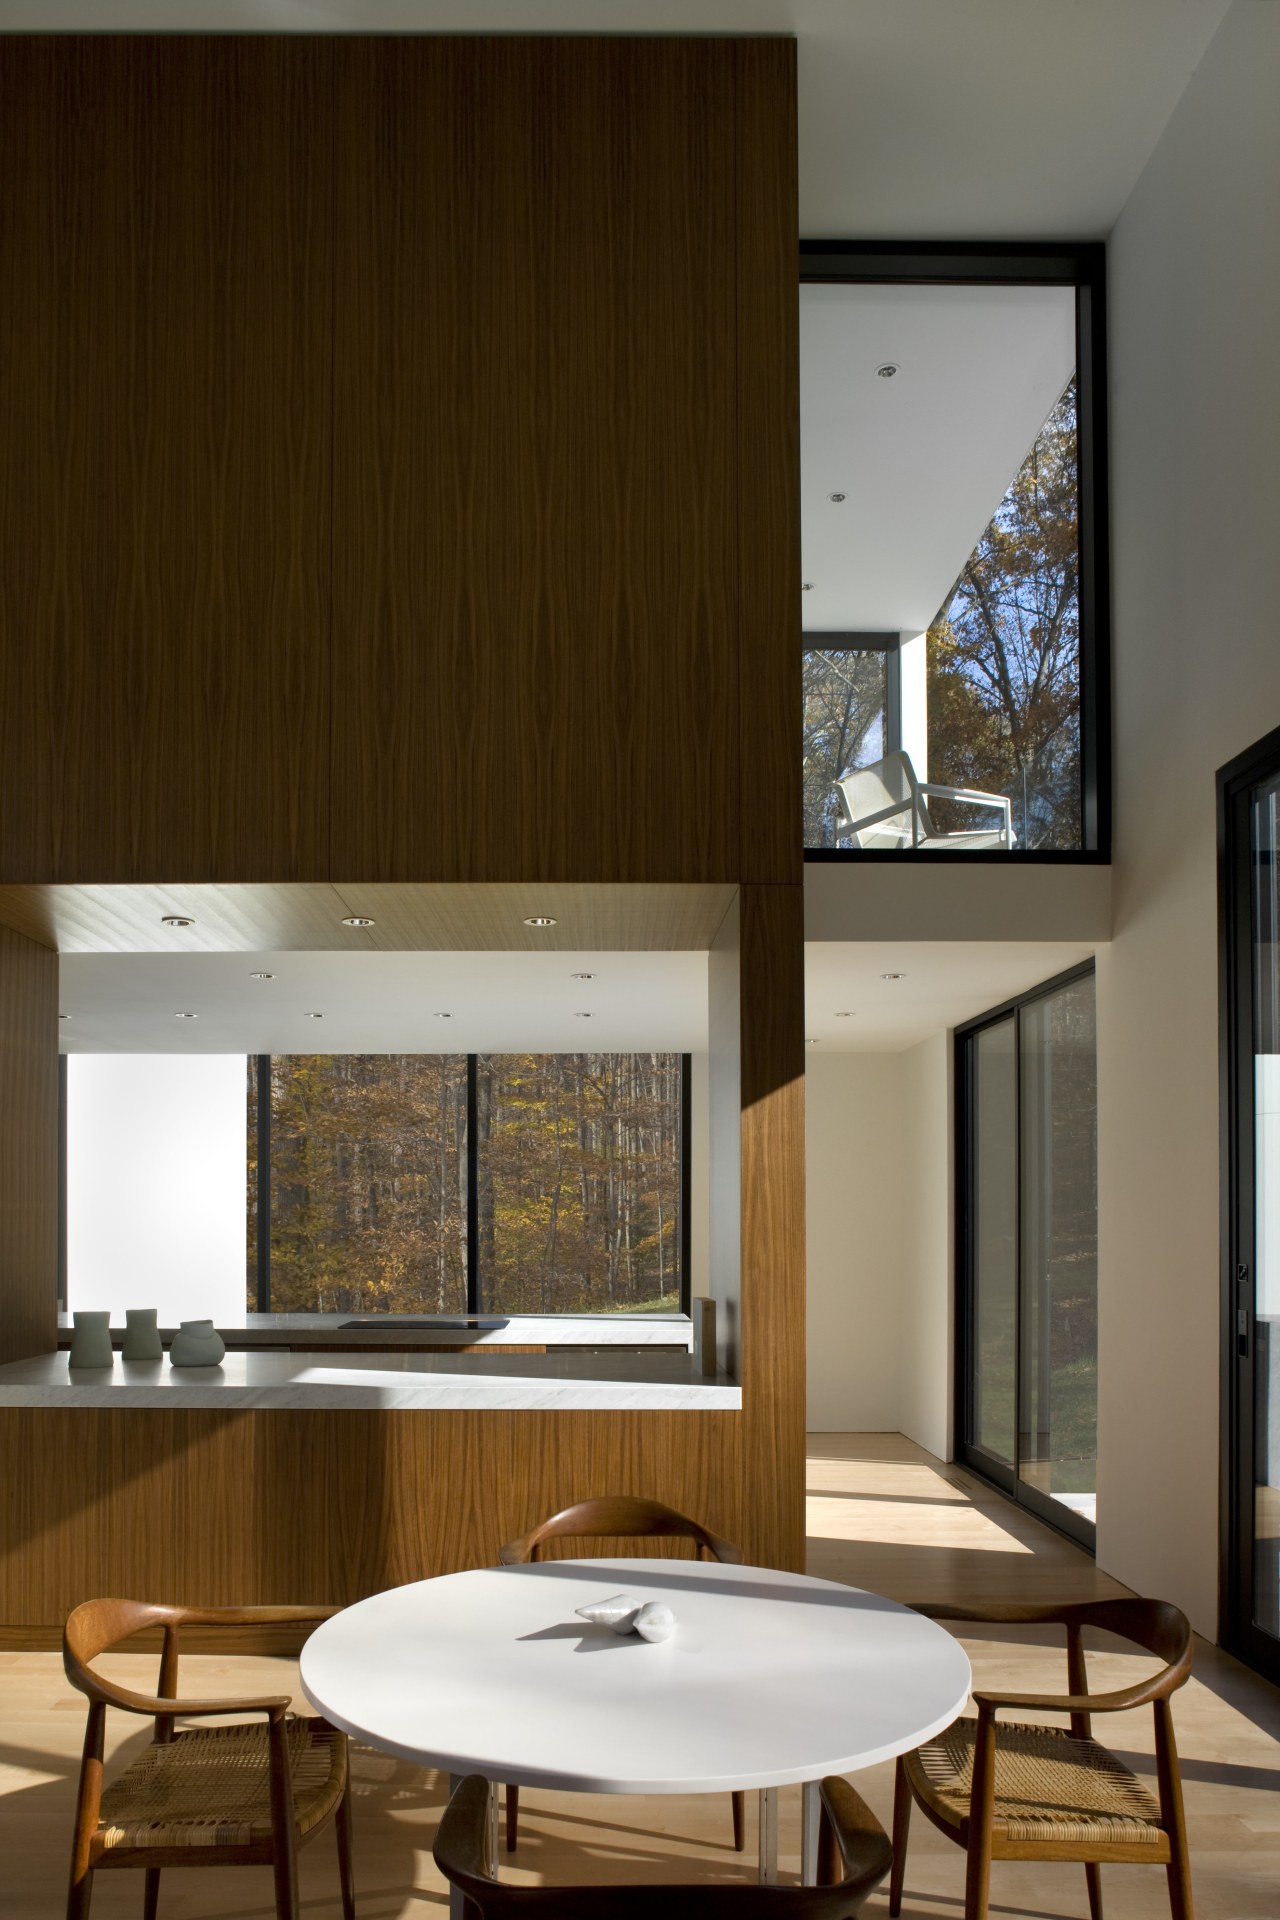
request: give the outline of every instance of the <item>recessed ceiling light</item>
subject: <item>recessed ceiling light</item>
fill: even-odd
[[[805,1041],[806,1046],[811,1047],[817,1046],[820,1043],[818,1038],[814,1037],[807,1037]]]
[[[581,1019],[590,1019],[592,1016],[591,1012],[587,1011],[577,1011],[574,1017]]]
[[[274,980],[275,974],[270,971],[251,971],[250,978],[256,980],[267,981]]]
[[[904,973],[898,972],[884,972],[881,977],[886,981],[898,981],[906,977]]]
[[[73,1016],[69,1013],[64,1012],[60,1012],[58,1016],[59,1020],[63,1021],[67,1021],[71,1020]]]
[[[197,1013],[193,1011],[175,1011],[174,1017],[181,1020],[194,1020],[199,1017]]]
[[[525,916],[524,923],[528,927],[539,928],[553,927],[559,923],[555,918],[543,915]]]
[[[876,375],[882,379],[892,379],[900,369],[896,363],[887,362],[880,365],[876,368]]]
[[[367,916],[355,915],[343,916],[341,922],[343,926],[354,928],[366,928],[376,926],[375,920]]]
[[[591,972],[577,972],[570,975],[570,979],[577,981],[591,981],[597,976]]]
[[[831,502],[836,504],[843,503],[846,499],[845,493],[836,491],[831,493],[828,497]]]
[[[452,1012],[448,1011],[437,1011],[433,1017],[442,1020],[448,1020],[453,1018]]]
[[[169,927],[182,928],[190,927],[195,924],[194,918],[176,914],[162,916],[161,924]]]
[[[841,1019],[846,1019],[855,1017],[855,1012],[851,1011],[837,1011],[834,1017]]]
[[[319,1020],[324,1017],[323,1013],[318,1011],[306,1011],[303,1017],[312,1020]]]
[[[815,583],[811,581],[802,582],[802,592],[808,592],[814,590]]]

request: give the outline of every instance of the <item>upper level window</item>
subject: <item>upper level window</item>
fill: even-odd
[[[1081,858],[1107,852],[1105,557],[1100,491],[1101,250],[918,250],[807,243],[803,254],[801,298],[805,847],[816,857],[932,853]]]

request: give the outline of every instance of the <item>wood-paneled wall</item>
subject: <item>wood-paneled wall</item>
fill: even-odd
[[[58,1105],[57,1026],[57,954],[6,928],[0,928],[0,1364],[50,1350],[56,1342],[57,1290]],[[15,1471],[5,1460],[0,1479]]]
[[[394,1579],[483,1560],[540,1513],[602,1488],[648,1492],[697,1512],[763,1562],[798,1566],[802,1550],[803,1166],[794,44],[780,40],[152,38],[0,39],[0,886],[322,881],[344,892],[374,882],[744,883],[741,899],[741,1414],[6,1412],[0,1621],[45,1631],[85,1594],[115,1589],[193,1599],[348,1598]],[[43,1194],[55,1164],[26,1165],[0,1091],[0,1180]],[[53,1035],[0,967],[0,995],[51,1074]],[[34,1235],[21,1322],[43,1291],[53,1206]]]
[[[295,880],[328,872],[332,214],[331,53],[323,41],[176,37],[0,38],[0,876],[10,881]]]
[[[796,881],[800,874],[794,45],[779,39],[61,37],[0,39],[0,810],[0,881]]]

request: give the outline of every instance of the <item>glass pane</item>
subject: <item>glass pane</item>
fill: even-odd
[[[1073,373],[928,633],[928,769],[930,782],[1007,796],[1010,802],[1017,849],[1073,849],[1082,846],[1080,729],[1079,559],[1076,380]],[[947,833],[992,827],[991,809],[943,799],[929,802],[934,826]]]
[[[1277,873],[1277,849],[1280,844],[1280,781],[1254,795],[1253,830],[1254,1118],[1255,1265],[1254,1282],[1254,1473],[1253,1616],[1255,1625],[1280,1638],[1280,946],[1280,894]]]
[[[1012,1018],[980,1031],[971,1044],[974,1109],[973,1166],[973,1292],[974,1366],[971,1442],[1013,1467],[1015,1459],[1016,1423],[1017,1255],[1017,1116],[1015,1024]]]
[[[271,1308],[275,1312],[376,1313],[466,1312],[466,1055],[294,1056],[271,1058]],[[250,1133],[251,1167],[257,1145]]]
[[[1027,1483],[1092,1521],[1096,1519],[1097,1346],[1096,1053],[1094,980],[1090,975],[1026,1006],[1021,1014],[1022,1262],[1020,1472]]]
[[[477,1067],[477,1191],[481,1306],[485,1311],[547,1313],[678,1311],[680,1306],[681,1190],[681,1057],[677,1054],[548,1054],[479,1055]]]
[[[880,760],[887,750],[888,654],[883,650],[850,649],[835,652],[807,646],[803,658],[803,785],[806,847],[836,846],[836,824],[843,816],[834,782],[845,774]]]

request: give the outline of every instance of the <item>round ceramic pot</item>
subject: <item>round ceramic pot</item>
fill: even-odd
[[[99,1369],[112,1367],[113,1361],[109,1311],[76,1311],[73,1315],[73,1332],[68,1362],[70,1369]]]
[[[225,1356],[225,1344],[210,1319],[182,1321],[170,1347],[170,1364],[176,1367],[216,1367]]]
[[[163,1349],[158,1328],[158,1309],[126,1309],[126,1328],[122,1348],[122,1360],[135,1362],[158,1361],[163,1357]]]

